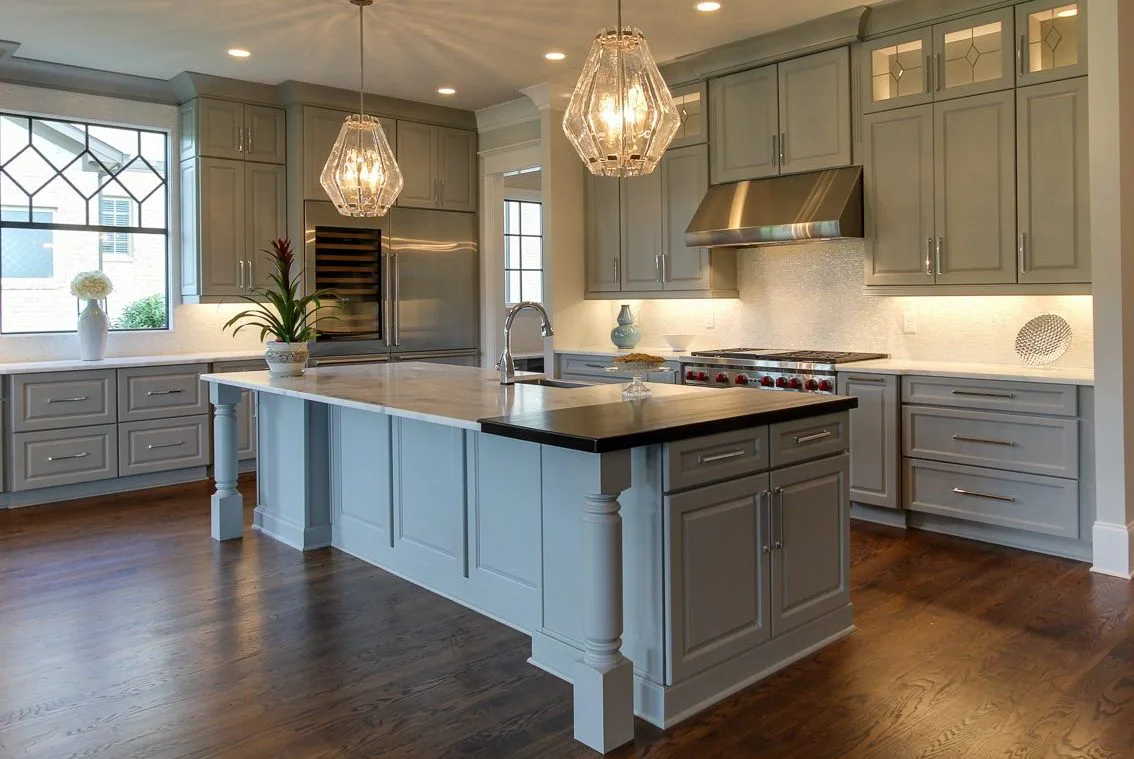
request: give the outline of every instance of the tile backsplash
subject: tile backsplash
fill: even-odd
[[[630,301],[640,319],[644,346],[662,346],[664,333],[695,333],[694,347],[741,346],[876,351],[902,358],[1018,364],[1014,348],[1015,333],[1028,320],[1045,312],[1060,315],[1071,324],[1074,337],[1069,351],[1058,363],[1069,366],[1090,366],[1093,362],[1093,320],[1091,296],[941,296],[902,297],[869,295],[863,289],[864,247],[862,241],[837,241],[739,251],[741,298],[736,301]],[[619,303],[601,304],[610,311],[608,323],[613,324]],[[904,333],[907,314],[912,318],[917,334]]]

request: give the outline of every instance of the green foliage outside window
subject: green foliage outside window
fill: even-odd
[[[160,294],[155,294],[134,301],[127,305],[120,316],[113,320],[112,329],[127,330],[166,329],[168,314],[164,297]]]

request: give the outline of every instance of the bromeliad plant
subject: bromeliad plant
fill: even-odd
[[[337,318],[320,312],[332,307],[322,302],[332,294],[327,290],[318,290],[303,296],[299,295],[303,274],[302,270],[293,276],[292,271],[295,259],[290,240],[285,238],[272,241],[269,249],[261,250],[275,265],[275,271],[269,275],[271,286],[251,288],[251,295],[238,296],[254,306],[235,315],[224,326],[225,330],[231,328],[234,336],[246,328],[259,328],[261,341],[270,334],[280,343],[306,343],[316,338],[318,324]]]

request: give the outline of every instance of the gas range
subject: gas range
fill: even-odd
[[[799,351],[764,349],[737,348],[717,350],[697,351],[681,359],[683,384],[725,388],[736,386],[761,389],[819,393],[834,393],[836,389],[836,367],[841,364],[889,357],[885,354],[826,351]]]

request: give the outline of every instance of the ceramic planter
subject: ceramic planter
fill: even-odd
[[[267,342],[265,358],[271,375],[275,377],[294,377],[303,376],[309,355],[309,348],[308,343],[286,343],[275,341]]]

